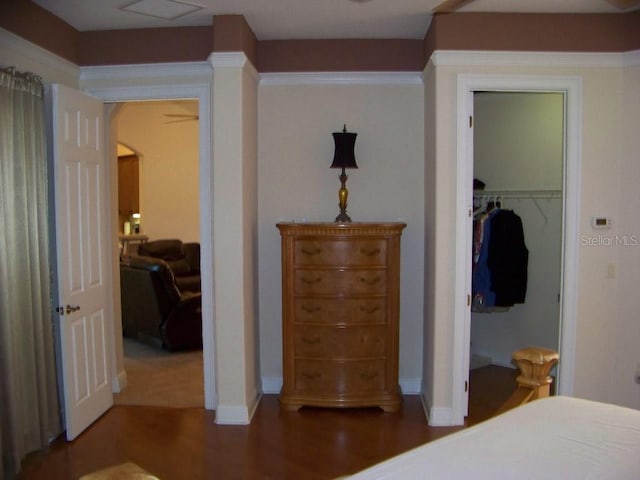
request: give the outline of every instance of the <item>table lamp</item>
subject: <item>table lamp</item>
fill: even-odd
[[[341,187],[338,192],[340,213],[335,219],[335,222],[342,223],[351,222],[351,218],[347,215],[346,211],[347,207],[348,191],[346,187],[346,182],[348,178],[344,170],[348,168],[358,168],[355,158],[354,150],[357,133],[347,132],[345,123],[342,132],[333,132],[333,137],[335,145],[335,151],[333,161],[330,168],[341,168],[342,170],[340,177]]]

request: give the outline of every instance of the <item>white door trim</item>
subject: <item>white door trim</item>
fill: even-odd
[[[91,88],[85,88],[86,91],[108,103],[149,100],[196,99],[199,103],[199,167],[200,211],[200,238],[201,248],[202,313],[205,409],[215,409],[217,405],[217,394],[215,372],[216,359],[215,350],[215,328],[213,298],[213,229],[212,208],[213,204],[211,142],[210,97],[211,86],[208,82],[203,84],[184,84],[141,86],[122,86]],[[155,77],[158,82],[163,79]],[[117,79],[122,83],[122,77]],[[132,77],[136,75],[134,70]]]
[[[452,403],[451,424],[462,424],[466,415],[467,395],[464,382],[468,381],[470,320],[470,308],[465,300],[470,292],[470,274],[469,255],[472,224],[468,214],[472,206],[473,158],[473,139],[468,122],[473,113],[473,92],[480,90],[537,92],[560,92],[565,94],[565,154],[563,182],[564,196],[563,216],[560,350],[562,354],[558,369],[558,394],[572,395],[575,369],[575,344],[576,338],[579,231],[578,227],[580,200],[582,113],[582,77],[568,76],[485,75],[469,74],[460,74],[457,83],[457,157],[456,242],[456,263]]]

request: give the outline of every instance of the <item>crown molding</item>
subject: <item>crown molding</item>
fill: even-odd
[[[260,74],[260,86],[309,85],[423,85],[422,72],[292,72],[290,73],[264,73]]]
[[[4,64],[10,56],[1,51],[6,50],[14,53],[16,57],[20,57],[20,61],[26,64],[31,63],[43,66],[45,71],[34,72],[43,77],[43,80],[48,83],[61,83],[59,78],[73,79],[77,82],[79,75],[79,67],[73,63],[5,29],[0,28],[0,50],[2,61],[1,66],[15,66],[22,69],[19,65]]]
[[[213,52],[209,57],[209,63],[213,69],[222,68],[242,68],[247,70],[257,82],[259,78],[259,73],[255,67],[249,60],[244,52]]]
[[[436,66],[487,66],[492,67],[515,66],[542,67],[604,68],[618,68],[640,64],[640,51],[624,52],[597,52],[593,53],[585,52],[533,52],[511,51],[450,51],[439,50],[434,51],[428,62]]]
[[[180,62],[177,63],[137,64],[123,65],[107,65],[80,67],[80,78],[82,83],[90,83],[98,81],[111,80],[122,80],[158,78],[179,78],[196,77],[200,76],[210,78],[212,73],[210,65],[206,62]]]
[[[640,66],[640,50],[633,51],[627,52],[623,54],[623,59],[622,59],[624,67],[629,67]]]
[[[247,56],[242,52],[213,52],[209,57],[209,62],[213,68],[243,68],[249,61]]]

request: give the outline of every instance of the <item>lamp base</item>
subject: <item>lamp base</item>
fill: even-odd
[[[351,221],[350,217],[346,214],[347,207],[348,191],[346,187],[346,182],[348,177],[343,166],[342,172],[339,178],[341,182],[341,187],[338,193],[339,202],[340,214],[336,217],[335,222],[346,223],[350,223]]]
[[[338,223],[351,223],[352,220],[351,219],[346,213],[347,212],[342,212],[335,218],[335,222]]]

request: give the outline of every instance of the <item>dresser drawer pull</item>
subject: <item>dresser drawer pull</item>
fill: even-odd
[[[301,308],[304,311],[308,313],[314,313],[320,311],[321,311],[321,307],[317,306],[312,306],[302,305]]]
[[[314,373],[309,373],[303,372],[302,375],[305,378],[311,380],[319,379],[321,376],[321,374],[316,372]]]
[[[370,256],[369,257],[379,254],[381,252],[380,248],[368,249],[367,249],[363,247],[361,249],[360,247],[360,252],[366,256]]]
[[[381,277],[377,277],[372,279],[368,279],[364,277],[360,277],[360,282],[365,284],[368,285],[374,285],[380,282],[381,281]]]
[[[380,310],[380,307],[378,306],[368,307],[368,308],[365,306],[361,306],[360,309],[361,312],[368,314],[372,314]]]
[[[314,249],[310,249],[303,247],[302,246],[301,251],[302,253],[309,256],[312,256],[320,254],[322,251],[322,249],[317,247]]]
[[[366,380],[372,380],[378,377],[379,373],[377,372],[373,372],[371,373],[363,373],[359,376],[363,379]]]
[[[319,343],[322,340],[318,337],[315,337],[311,338],[307,337],[302,337],[302,342],[306,344],[311,345]]]
[[[308,285],[311,285],[319,283],[323,280],[322,279],[321,277],[309,278],[302,277],[301,280],[304,283]]]

